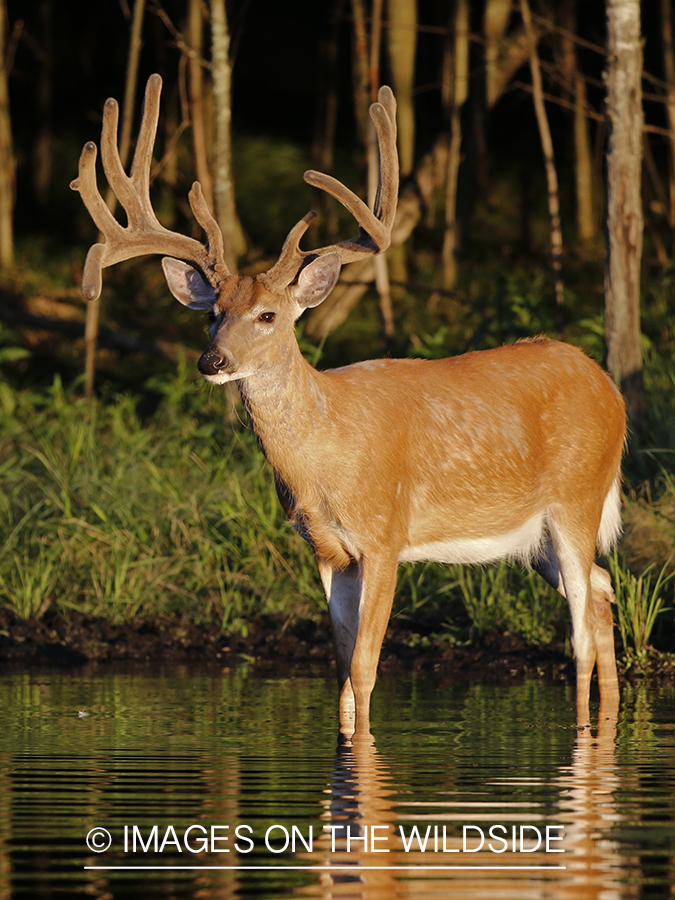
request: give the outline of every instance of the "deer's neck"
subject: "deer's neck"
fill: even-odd
[[[316,448],[324,443],[331,428],[326,378],[312,367],[303,357],[295,340],[286,349],[278,364],[263,367],[260,371],[239,383],[239,389],[253,428],[269,462],[282,479],[293,486],[295,471],[316,462]]]

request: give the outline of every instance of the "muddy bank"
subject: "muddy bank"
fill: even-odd
[[[39,620],[21,620],[5,609],[0,609],[0,667],[25,666],[76,667],[90,663],[132,662],[162,664],[192,663],[225,668],[247,662],[262,666],[283,663],[290,666],[333,665],[333,653],[329,618],[325,614],[319,622],[304,619],[286,620],[260,617],[249,621],[247,638],[225,634],[215,626],[201,626],[167,617],[116,624],[104,619],[74,613],[67,616],[49,613]],[[532,647],[518,636],[488,632],[471,645],[458,647],[430,636],[420,638],[421,626],[394,619],[390,624],[381,655],[380,669],[405,668],[422,668],[455,678],[500,682],[517,681],[530,674],[556,681],[573,680],[574,665],[561,640],[544,647]],[[652,658],[647,675],[675,681],[675,657],[660,655]],[[629,677],[643,677],[645,673],[630,669],[625,674]]]

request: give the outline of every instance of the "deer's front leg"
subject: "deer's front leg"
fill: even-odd
[[[344,569],[336,571],[329,562],[319,559],[318,564],[331,618],[337,668],[339,695],[339,713],[340,729],[348,738],[354,733],[356,710],[350,675],[350,667],[359,627],[359,611],[362,582],[360,563],[354,562]]]
[[[356,710],[356,734],[364,735],[369,733],[370,698],[375,684],[380,653],[390,616],[395,592],[398,564],[398,559],[364,557],[361,563],[362,579],[359,626],[351,662],[350,675]]]
[[[370,698],[374,686],[381,647],[390,616],[396,582],[397,560],[387,561],[364,558],[342,570],[334,570],[330,564],[320,560],[319,569],[327,599],[332,623],[338,673],[340,732],[349,739],[357,732],[365,734],[369,732],[369,718]]]

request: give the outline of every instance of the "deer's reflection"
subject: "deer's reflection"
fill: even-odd
[[[601,896],[626,898],[638,896],[640,889],[636,880],[630,881],[627,876],[634,868],[636,860],[618,852],[618,846],[612,836],[612,827],[621,819],[616,807],[615,794],[620,784],[616,763],[617,708],[613,705],[610,709],[601,707],[596,733],[589,728],[580,729],[577,734],[569,771],[563,771],[557,780],[560,788],[560,806],[565,822],[566,876],[565,881],[572,893],[581,900],[592,900]]]
[[[315,844],[314,863],[326,868],[320,875],[321,896],[325,898],[347,896],[371,900],[397,896],[396,872],[391,869],[396,843],[394,833],[396,792],[388,766],[376,749],[373,736],[369,733],[350,740],[341,739],[338,745],[331,781],[325,792],[321,817],[324,831]],[[313,887],[309,893],[316,893]]]
[[[541,801],[505,804],[502,813],[491,797],[486,797],[484,812],[475,809],[483,804],[467,801],[450,785],[441,785],[433,803],[409,805],[407,792],[400,791],[387,760],[378,752],[371,734],[339,745],[331,780],[325,791],[322,818],[324,833],[315,843],[311,862],[320,868],[320,883],[300,892],[325,898],[348,897],[375,900],[414,896],[431,897],[493,898],[507,892],[522,898],[551,898],[555,900],[630,897],[636,894],[623,880],[630,861],[617,854],[610,832],[616,819],[615,794],[618,784],[615,759],[616,710],[604,710],[596,732],[586,727],[576,733],[570,764],[563,766],[548,784],[542,783]],[[530,852],[514,852],[513,845],[498,855],[486,847],[477,852],[464,853],[461,822],[478,821],[477,815],[485,821],[529,822],[542,828],[554,822],[564,826],[563,853],[545,852],[544,847]],[[418,843],[405,845],[398,827],[404,822],[407,835],[415,822],[422,834],[432,819],[439,829],[446,825],[448,837],[434,852],[422,852]],[[548,788],[552,786],[557,794],[552,804]]]

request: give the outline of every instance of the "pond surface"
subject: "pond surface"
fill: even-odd
[[[381,677],[374,694],[372,724],[374,741],[337,749],[336,691],[332,675],[278,678],[241,668],[228,672],[87,669],[74,672],[3,672],[0,676],[3,727],[0,736],[0,900],[7,898],[269,898],[490,898],[673,898],[675,881],[675,688],[625,689],[619,720],[591,733],[575,730],[572,688],[531,681],[515,686],[449,685],[407,672]]]

